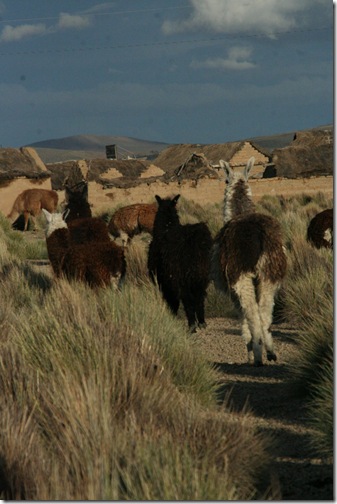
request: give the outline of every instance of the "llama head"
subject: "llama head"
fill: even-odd
[[[154,227],[162,227],[163,224],[166,227],[172,224],[179,223],[179,219],[176,207],[179,197],[180,199],[180,194],[179,194],[171,198],[170,197],[166,198],[162,198],[156,194],[155,198],[158,204],[158,208],[155,219]]]
[[[237,181],[241,179],[247,182],[250,174],[250,172],[254,165],[255,159],[254,157],[251,157],[248,161],[244,169],[243,173],[236,171],[233,170],[227,161],[222,160],[219,160],[219,163],[222,169],[224,170],[226,178],[226,184],[231,185],[235,183]]]
[[[42,209],[47,221],[47,226],[45,231],[47,239],[56,229],[67,228],[67,225],[64,219],[64,213],[51,213],[44,209]]]
[[[225,172],[226,178],[226,186],[224,198],[224,218],[225,222],[240,214],[254,211],[255,208],[251,198],[251,190],[248,184],[248,180],[250,172],[254,165],[255,158],[251,157],[248,161],[243,172],[235,171],[231,168],[228,162],[221,160],[218,162]]]
[[[155,199],[157,200],[158,205],[162,204],[163,201],[165,201],[172,206],[176,206],[178,199],[180,198],[180,194],[179,194],[172,198],[170,198],[162,199],[159,195],[155,195]]]

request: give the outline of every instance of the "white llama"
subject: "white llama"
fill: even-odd
[[[275,295],[285,275],[287,266],[285,251],[282,241],[280,224],[275,218],[256,212],[254,203],[251,198],[251,190],[248,184],[249,174],[254,164],[253,156],[248,162],[243,174],[232,169],[227,162],[220,160],[220,166],[224,169],[226,176],[226,187],[224,197],[224,225],[215,238],[212,255],[212,276],[216,287],[222,290],[231,292],[235,299],[239,301],[243,316],[242,327],[242,335],[247,346],[249,363],[253,361],[256,366],[262,366],[262,351],[265,346],[268,360],[276,361],[271,331],[272,315]]]

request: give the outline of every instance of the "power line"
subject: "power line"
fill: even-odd
[[[20,51],[8,51],[0,52],[0,56],[11,56],[20,55],[39,54],[62,53],[83,52],[107,50],[125,49],[147,47],[155,47],[186,44],[197,43],[214,42],[228,39],[229,38],[265,38],[270,36],[264,33],[260,33],[258,34],[249,34],[245,35],[241,34],[226,34],[225,36],[215,37],[210,37],[199,39],[194,39],[170,41],[153,42],[147,43],[124,44],[95,46],[75,47],[71,48],[67,47],[61,48],[39,49]],[[324,26],[322,27],[307,29],[296,29],[279,32],[274,32],[273,35],[284,35],[290,33],[305,33],[333,29],[333,26]]]
[[[85,16],[89,17],[94,16],[102,16],[123,14],[127,14],[143,12],[170,10],[187,9],[191,7],[186,5],[187,6],[167,7],[162,7],[143,9],[139,9],[118,11],[96,12],[88,12],[66,13],[73,16]],[[52,16],[48,17],[21,18],[0,20],[0,24],[10,23],[42,21],[59,19],[59,16]]]

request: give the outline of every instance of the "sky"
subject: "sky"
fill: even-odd
[[[40,141],[74,135],[99,135],[126,136],[147,140],[171,143],[221,143],[312,128],[333,123],[334,33],[334,3],[330,0],[171,0],[115,0],[107,1],[79,0],[0,0],[0,146],[5,147],[18,147]]]

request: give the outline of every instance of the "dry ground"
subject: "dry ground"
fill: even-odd
[[[310,431],[305,422],[305,411],[303,401],[292,394],[288,364],[291,360],[296,343],[296,329],[285,323],[272,325],[275,348],[278,358],[277,363],[267,363],[261,368],[257,368],[247,363],[247,353],[240,331],[240,324],[237,320],[221,318],[209,319],[206,330],[198,332],[197,336],[201,351],[218,367],[221,389],[220,400],[227,398],[234,409],[239,411],[245,406],[253,413],[252,421],[260,430],[273,437],[275,441],[273,455],[275,477],[279,482],[282,500],[333,500],[333,471],[331,462],[310,451]]]

